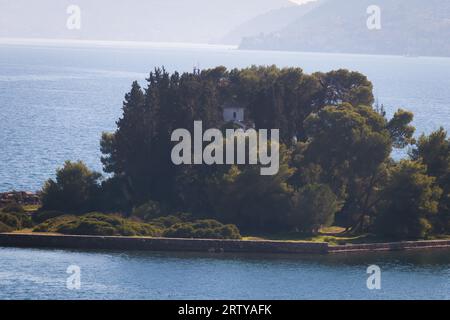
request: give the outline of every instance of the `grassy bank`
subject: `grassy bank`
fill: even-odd
[[[317,235],[307,235],[296,233],[267,234],[253,235],[249,235],[243,236],[242,240],[258,240],[262,241],[267,240],[283,241],[306,242],[324,242],[333,245],[362,244],[384,243],[389,242],[399,242],[401,239],[382,237],[367,233],[354,235],[347,233],[344,228],[333,226],[334,227],[322,228]],[[450,235],[438,235],[425,239],[428,240],[450,240]],[[418,239],[410,239],[414,241]]]

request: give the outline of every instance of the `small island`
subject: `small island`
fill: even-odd
[[[119,241],[118,237],[164,241],[182,239],[208,239],[199,248],[220,252],[233,248],[247,252],[266,243],[266,247],[282,245],[282,252],[294,252],[303,242],[303,248],[317,242],[318,251],[339,251],[336,246],[354,245],[355,250],[379,250],[450,246],[450,139],[442,128],[428,135],[414,136],[413,113],[401,108],[389,119],[383,106],[375,103],[372,84],[363,74],[346,70],[307,74],[300,68],[279,68],[275,66],[253,66],[248,68],[228,70],[222,67],[185,73],[169,73],[162,67],[151,72],[145,89],[135,81],[123,102],[123,113],[114,132],[104,132],[100,142],[104,174],[92,171],[82,161],[67,161],[37,194],[21,193],[22,197],[2,197],[0,203],[0,232],[12,235],[40,235],[69,236],[110,237]],[[260,175],[261,164],[176,165],[171,160],[171,150],[175,144],[171,139],[171,133],[181,127],[193,133],[195,121],[202,121],[204,128],[228,129],[279,129],[279,169],[276,175]],[[393,149],[408,151],[400,161],[392,158]]]

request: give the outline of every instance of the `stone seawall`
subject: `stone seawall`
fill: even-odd
[[[167,238],[125,237],[82,236],[60,235],[26,234],[5,233],[0,235],[0,246],[39,248],[58,248],[91,249],[134,250],[161,251],[233,253],[254,253],[277,254],[325,254],[329,253],[364,252],[393,251],[427,249],[450,248],[450,240],[420,241],[409,241],[390,243],[382,243],[328,246],[328,243],[306,242],[272,241],[213,240],[203,239],[173,239]]]
[[[33,234],[0,234],[0,246],[27,247],[64,248],[89,249],[137,250],[162,251],[205,252],[256,253],[294,254],[299,253],[327,253],[328,248],[328,244],[324,243],[295,242],[275,241],[251,241],[229,240],[187,239],[153,238],[139,237],[119,237],[85,236],[51,235]]]
[[[357,244],[351,245],[340,245],[334,246],[330,245],[328,248],[328,253],[353,252],[365,252],[388,251],[415,250],[420,249],[431,249],[446,248],[450,248],[450,240],[427,240],[425,241],[407,241],[388,243]]]

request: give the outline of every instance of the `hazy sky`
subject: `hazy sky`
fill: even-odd
[[[124,0],[120,1],[102,0],[0,0],[0,38],[61,38],[91,40],[163,41],[168,42],[212,42],[221,38],[237,26],[261,14],[294,4],[289,0],[141,0]],[[71,5],[78,5],[81,10],[81,30],[68,30],[65,25],[68,18],[67,9]]]

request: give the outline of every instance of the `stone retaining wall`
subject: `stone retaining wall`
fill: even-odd
[[[324,243],[317,243],[274,241],[251,241],[229,240],[187,239],[151,238],[121,237],[81,236],[55,235],[30,234],[0,234],[0,246],[31,247],[92,249],[137,250],[164,251],[201,252],[226,252],[249,253],[280,253],[284,254],[297,253],[327,253],[328,248],[328,244]]]
[[[382,243],[332,246],[325,243],[279,241],[253,241],[231,240],[185,239],[134,237],[113,237],[91,236],[52,235],[34,234],[22,234],[6,233],[0,235],[0,246],[46,248],[104,249],[127,250],[169,251],[190,252],[206,252],[255,253],[280,254],[301,254],[305,253],[316,254],[353,252],[368,252],[444,248],[450,248],[450,240],[420,241],[410,241],[390,243]]]
[[[344,252],[357,252],[380,251],[389,251],[410,250],[419,249],[442,248],[450,248],[450,240],[429,240],[425,241],[408,241],[388,243],[382,243],[364,244],[329,246],[327,251],[331,253]]]

